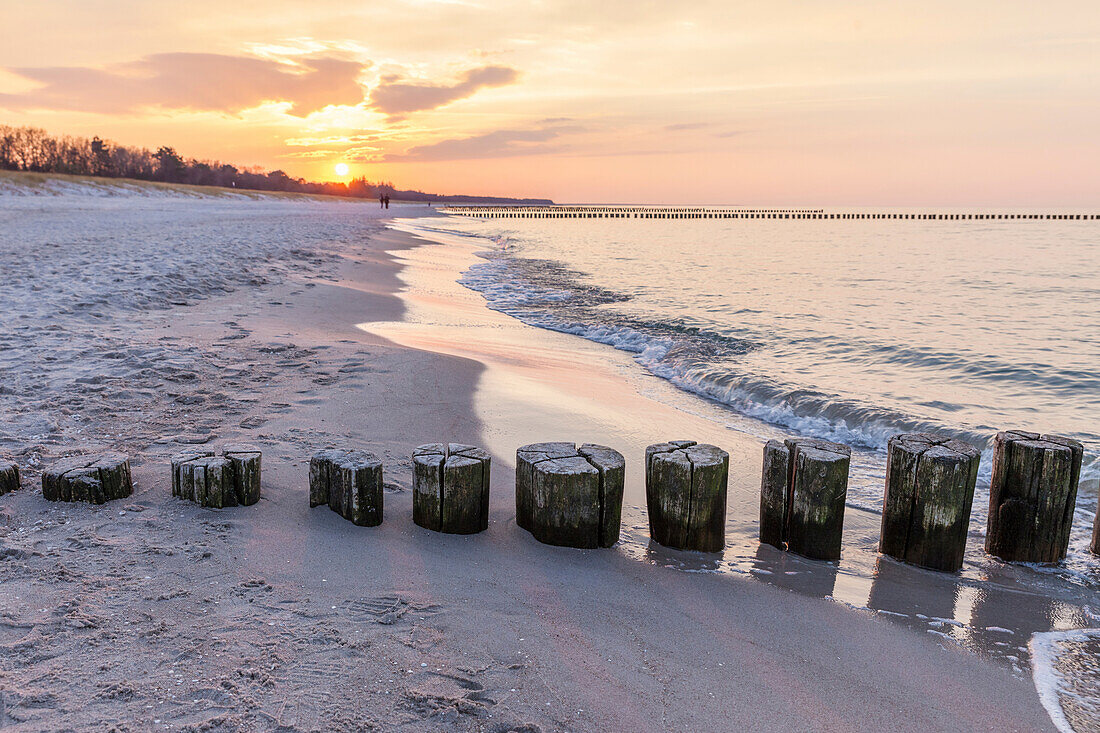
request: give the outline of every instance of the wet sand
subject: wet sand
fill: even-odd
[[[682,557],[647,547],[637,508],[627,513],[628,540],[613,550],[582,551],[542,546],[514,525],[512,454],[520,441],[563,439],[609,443],[627,455],[632,506],[637,502],[639,446],[673,436],[709,439],[688,415],[627,385],[606,357],[600,370],[578,352],[540,353],[533,368],[502,338],[493,359],[475,360],[434,331],[417,342],[398,326],[413,301],[400,299],[402,264],[392,255],[418,243],[404,235],[371,229],[338,245],[320,245],[279,277],[153,313],[110,310],[105,314],[120,341],[159,345],[166,353],[143,366],[156,374],[190,354],[193,376],[173,381],[172,396],[152,384],[159,401],[117,396],[110,363],[100,363],[110,389],[85,398],[102,407],[84,418],[76,401],[42,440],[3,429],[0,449],[29,464],[22,490],[0,500],[0,727],[13,730],[581,730],[1052,730],[1028,675],[860,610],[731,574],[684,572]],[[490,530],[470,537],[438,535],[411,524],[410,451],[416,444],[447,439],[484,445],[494,453]],[[169,494],[167,459],[185,443],[242,438],[264,448],[263,498],[257,506],[215,511],[180,502]],[[346,444],[369,447],[386,461],[386,520],[379,528],[357,528],[323,507],[308,509],[307,458],[318,447]],[[120,448],[134,457],[135,496],[103,507],[49,505],[36,487],[38,468],[71,449]],[[732,510],[743,523],[758,466],[757,445],[721,437],[731,456]],[[28,421],[26,404],[4,392],[4,412]],[[67,320],[70,341],[104,326]],[[458,323],[465,317],[459,305],[444,303]],[[74,382],[55,375],[62,394]],[[57,417],[43,389],[44,412]]]
[[[530,326],[486,308],[482,296],[455,282],[478,258],[479,241],[437,233],[440,242],[394,253],[406,265],[401,274],[406,311],[401,321],[365,323],[360,327],[410,347],[474,359],[486,367],[473,403],[491,449],[508,456],[516,445],[547,439],[605,442],[636,458],[654,441],[688,438],[721,446],[732,454],[725,552],[713,554],[675,552],[650,542],[645,507],[644,478],[640,470],[627,472],[623,538],[616,550],[647,562],[686,570],[740,575],[820,598],[827,598],[968,649],[1025,675],[1029,664],[1028,641],[1034,633],[1098,626],[1093,589],[1086,584],[1066,583],[1058,569],[1004,564],[982,552],[982,523],[974,519],[963,573],[925,571],[878,554],[881,514],[850,505],[846,506],[842,560],[834,564],[812,561],[758,543],[759,486],[763,441],[756,425],[751,433],[725,407],[684,392],[638,366],[629,353],[573,336]],[[881,493],[883,476],[854,470],[848,488]],[[773,428],[765,437],[783,439],[788,433]],[[399,221],[393,225],[402,230],[421,231]]]

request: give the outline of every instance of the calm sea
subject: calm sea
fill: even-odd
[[[1025,429],[1071,436],[1085,443],[1086,454],[1073,551],[1082,563],[1094,515],[1100,464],[1100,221],[1066,221],[505,219],[488,220],[455,216],[420,220],[419,225],[484,240],[484,260],[463,275],[463,284],[482,293],[490,306],[534,325],[564,331],[635,353],[639,366],[691,392],[725,405],[739,428],[771,435],[774,431],[822,437],[850,444],[872,463],[882,462],[887,439],[898,432],[934,431],[963,439],[985,450],[983,479],[988,479],[990,438],[1000,429]],[[881,502],[881,484],[861,488],[857,481],[850,492],[853,503],[875,509]],[[975,503],[975,521],[984,523],[986,495],[981,485]]]

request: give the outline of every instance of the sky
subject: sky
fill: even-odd
[[[127,0],[38,0],[0,4],[0,124],[33,125],[61,134],[102,137],[138,147],[172,146],[187,157],[261,166],[316,180],[338,180],[335,164],[347,163],[349,175],[433,192],[548,197],[560,202],[767,205],[1100,206],[1100,4],[1093,0],[1000,0],[691,2],[427,0],[279,2],[275,0],[189,0],[186,4]]]

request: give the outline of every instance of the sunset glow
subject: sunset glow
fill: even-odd
[[[639,4],[557,1],[538,3],[400,1],[366,6],[324,0],[300,6],[195,1],[182,19],[174,7],[140,3],[8,3],[0,12],[0,24],[30,31],[10,34],[0,49],[0,116],[3,122],[151,147],[169,144],[187,155],[284,170],[293,175],[325,180],[344,160],[368,178],[426,190],[551,197],[560,201],[926,204],[1090,204],[1100,198],[1100,141],[1100,5],[1082,1],[1059,3],[1059,12],[1040,12],[1030,3],[996,1],[900,3]]]
[[[1019,730],[1100,733],[1100,73],[1100,0],[665,0],[189,0],[5,0],[0,8],[0,388],[0,732],[91,730],[482,731],[854,731]]]

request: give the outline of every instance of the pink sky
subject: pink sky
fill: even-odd
[[[188,156],[275,168],[310,178],[335,179],[334,164],[347,162],[351,174],[432,191],[551,197],[558,201],[809,205],[1100,205],[1100,5],[1092,0],[1045,3],[994,0],[902,2],[483,2],[415,0],[380,3],[193,0],[184,5],[126,0],[40,1],[0,7],[0,121],[151,147],[168,144]]]

